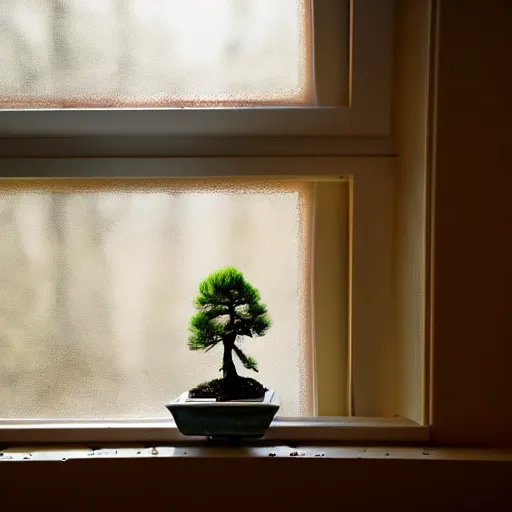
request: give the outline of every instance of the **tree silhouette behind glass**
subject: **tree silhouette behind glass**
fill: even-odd
[[[191,398],[215,398],[220,401],[240,399],[254,399],[263,397],[266,388],[255,380],[239,376],[233,360],[233,352],[246,369],[258,372],[257,361],[243,352],[238,343],[245,337],[263,336],[271,324],[265,304],[260,303],[260,292],[246,280],[241,272],[230,266],[213,272],[199,284],[199,294],[194,301],[194,305],[198,311],[190,320],[188,345],[191,350],[201,350],[208,351],[221,343],[223,348],[222,371],[223,377],[199,385],[188,393]]]

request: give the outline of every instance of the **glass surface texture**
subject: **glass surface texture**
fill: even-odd
[[[273,323],[266,337],[242,340],[242,348],[257,359],[261,371],[257,374],[237,366],[240,374],[254,377],[267,386],[277,390],[282,404],[280,415],[297,416],[312,414],[310,309],[307,299],[310,282],[310,226],[312,195],[311,184],[298,182],[223,181],[211,180],[137,181],[106,185],[104,180],[80,182],[44,181],[28,183],[0,187],[0,418],[169,418],[163,404],[201,382],[218,377],[223,355],[220,346],[206,353],[187,349],[188,321],[195,311],[193,304],[200,281],[217,268],[234,265],[260,292]]]
[[[59,108],[145,108],[298,105],[312,104],[311,7],[308,0],[1,0],[0,8],[0,109]]]

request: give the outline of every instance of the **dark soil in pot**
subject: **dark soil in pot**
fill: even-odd
[[[237,376],[233,379],[218,378],[201,384],[197,386],[189,391],[189,398],[197,399],[208,398],[214,398],[218,401],[223,402],[232,400],[255,399],[263,398],[267,389],[255,379]]]

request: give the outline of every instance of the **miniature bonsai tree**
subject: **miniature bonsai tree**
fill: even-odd
[[[261,398],[267,389],[254,379],[245,378],[238,375],[233,359],[233,352],[246,369],[258,372],[257,361],[243,352],[238,343],[245,337],[263,336],[271,325],[265,305],[260,302],[260,292],[246,280],[241,272],[230,266],[213,272],[199,284],[199,294],[193,303],[198,311],[190,320],[188,345],[191,350],[201,350],[208,351],[221,344],[223,349],[222,378],[203,383],[189,392],[191,398],[215,398],[220,401],[248,398]]]

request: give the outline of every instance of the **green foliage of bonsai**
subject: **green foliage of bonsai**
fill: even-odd
[[[264,392],[264,388],[256,380],[239,378],[233,359],[233,351],[245,368],[258,372],[257,363],[255,359],[245,354],[237,344],[245,336],[250,337],[263,336],[271,325],[266,306],[260,302],[260,292],[246,280],[241,272],[230,266],[213,272],[199,284],[199,294],[193,303],[198,311],[190,320],[188,345],[191,350],[203,350],[208,351],[219,344],[223,345],[222,378],[199,386],[191,391],[192,396],[204,396],[211,394],[222,400],[241,398]]]

